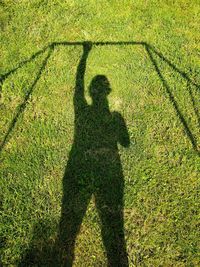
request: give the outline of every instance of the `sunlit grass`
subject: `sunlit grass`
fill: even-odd
[[[104,74],[110,80],[112,91],[109,97],[110,110],[119,111],[126,120],[132,144],[128,149],[119,148],[125,176],[125,205],[124,209],[125,223],[125,234],[130,266],[198,266],[198,244],[199,240],[198,223],[199,202],[198,198],[199,174],[199,158],[166,90],[147,53],[144,46],[112,46],[93,47],[88,59],[85,81],[87,87],[95,74]],[[54,49],[39,79],[36,84],[24,110],[20,115],[1,153],[0,166],[1,210],[0,233],[1,261],[6,266],[16,266],[31,250],[33,260],[43,253],[43,266],[49,266],[48,257],[52,250],[56,238],[60,214],[62,194],[62,179],[73,140],[74,121],[73,98],[76,70],[82,51],[82,47],[64,46],[60,45]],[[199,31],[199,6],[198,1],[151,1],[28,1],[24,0],[17,3],[10,1],[2,1],[1,34],[1,74],[5,74],[19,63],[52,42],[61,41],[143,41],[153,46],[162,53],[179,69],[187,73],[193,83],[199,84],[199,44],[197,38]],[[48,52],[48,50],[6,78],[2,87],[0,102],[0,139],[4,139],[10,124],[25,96],[33,84]],[[199,148],[199,133],[198,116],[199,90],[154,53],[155,59],[160,69]],[[106,266],[105,249],[102,244],[99,220],[92,197],[77,240],[75,266]],[[192,91],[193,102],[188,88]]]

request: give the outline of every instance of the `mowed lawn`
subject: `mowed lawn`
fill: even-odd
[[[7,266],[50,266],[52,262],[58,231],[63,195],[62,181],[74,137],[74,114],[73,99],[77,67],[83,51],[82,46],[68,45],[63,42],[109,42],[130,41],[139,43],[131,44],[93,46],[88,57],[85,76],[86,100],[91,103],[87,88],[94,75],[103,74],[109,79],[112,90],[108,97],[110,110],[120,112],[126,123],[130,139],[129,148],[119,147],[124,176],[124,231],[129,262],[129,266],[200,267],[199,254],[200,237],[199,224],[199,190],[200,162],[199,157],[200,127],[200,74],[199,45],[200,5],[198,0],[159,1],[129,0],[116,1],[96,0],[31,0],[23,0],[17,1],[7,0],[0,2],[1,49],[0,66],[1,79],[0,104],[0,139],[1,143],[0,168],[0,265]],[[74,266],[107,266],[106,251],[102,241],[101,230],[101,222],[92,196],[76,240]]]

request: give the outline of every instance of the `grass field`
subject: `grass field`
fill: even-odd
[[[57,0],[52,1],[44,0],[0,1],[1,48],[0,69],[1,76],[0,103],[0,209],[1,213],[0,228],[0,259],[2,266],[51,266],[55,254],[61,213],[63,190],[63,178],[74,139],[74,112],[73,101],[77,70],[83,51],[82,45],[68,45],[68,42],[81,42],[85,41],[100,42],[137,42],[132,44],[104,45],[93,46],[88,56],[85,77],[85,88],[89,86],[91,79],[98,74],[106,75],[111,85],[111,92],[108,97],[110,111],[118,111],[124,119],[127,126],[130,139],[129,148],[118,145],[124,176],[124,230],[129,266],[200,267],[199,252],[200,242],[199,219],[199,183],[200,163],[199,156],[200,130],[200,117],[199,113],[200,87],[200,49],[199,45],[200,5],[198,0],[163,0],[135,0],[110,1],[80,0],[67,1]],[[107,266],[106,249],[102,242],[101,229],[102,225],[95,204],[94,194],[92,195],[78,235],[76,239],[74,266]],[[91,104],[91,99],[86,89],[86,100]]]

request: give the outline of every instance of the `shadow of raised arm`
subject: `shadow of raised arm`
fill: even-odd
[[[85,85],[84,83],[84,79],[86,68],[86,64],[89,53],[92,47],[92,45],[90,42],[87,42],[83,43],[83,53],[81,57],[80,61],[77,68],[76,76],[76,80],[74,96],[73,100],[74,104],[75,114],[81,110],[82,110],[83,106],[87,104],[84,94]]]

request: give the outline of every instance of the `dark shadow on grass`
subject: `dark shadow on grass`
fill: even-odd
[[[140,45],[144,47],[148,54],[152,64],[153,64],[160,79],[161,80],[166,91],[178,117],[187,135],[187,136],[191,143],[194,150],[197,151],[198,147],[196,139],[179,108],[178,104],[174,97],[173,93],[169,86],[167,82],[164,78],[153,56],[153,53],[157,55],[160,59],[173,69],[173,71],[177,72],[182,78],[186,80],[189,86],[194,86],[199,92],[200,88],[200,85],[193,81],[187,73],[180,69],[174,64],[169,60],[160,52],[151,45],[145,42],[123,41],[115,42],[111,42],[92,42],[93,46],[104,46],[123,45],[121,46],[130,45]],[[10,125],[5,135],[3,140],[0,145],[0,154],[3,149],[9,138],[12,132],[21,113],[24,112],[28,100],[33,91],[34,88],[40,77],[51,54],[55,47],[64,46],[82,46],[84,42],[73,42],[64,41],[60,42],[53,42],[47,46],[40,50],[34,54],[28,59],[21,62],[14,68],[1,75],[0,80],[0,95],[1,93],[2,87],[4,80],[21,68],[26,64],[30,62],[43,53],[48,49],[50,49],[50,51],[44,63],[43,63],[38,75],[32,85],[29,91],[25,97],[23,103],[17,108],[17,112]],[[188,87],[188,92],[189,92],[195,114],[199,123],[199,112],[192,92],[190,87]]]
[[[16,265],[19,267],[45,267],[54,266],[53,259],[54,252],[53,254],[55,244],[54,239],[55,239],[51,232],[53,227],[53,225],[48,222],[41,220],[36,224],[34,226],[32,237],[29,246],[24,252],[19,263]]]
[[[75,121],[74,140],[63,179],[63,197],[58,239],[59,254],[58,263],[59,266],[72,266],[74,258],[75,241],[80,229],[83,218],[92,195],[94,195],[96,207],[101,221],[101,229],[103,242],[106,250],[108,262],[108,266],[128,266],[128,259],[126,249],[124,234],[123,207],[124,206],[123,199],[124,181],[121,163],[117,145],[118,143],[127,148],[130,142],[125,122],[121,115],[116,112],[110,112],[107,97],[111,90],[109,82],[106,76],[102,75],[98,75],[93,78],[89,88],[89,92],[92,99],[92,104],[88,105],[84,96],[84,78],[86,66],[86,62],[91,46],[90,42],[83,45],[84,49],[77,71],[74,98]]]
[[[92,195],[94,195],[96,206],[101,220],[103,241],[106,251],[109,266],[128,266],[128,260],[124,235],[123,208],[124,204],[123,199],[124,181],[121,163],[117,146],[118,143],[125,147],[129,146],[129,138],[124,120],[118,112],[110,112],[107,97],[111,90],[108,79],[103,75],[99,75],[95,76],[90,85],[90,94],[93,100],[93,105],[88,105],[84,97],[84,77],[87,59],[90,48],[89,43],[77,42],[73,43],[65,42],[55,42],[44,49],[36,53],[27,60],[23,61],[15,68],[2,75],[1,83],[12,74],[29,62],[30,62],[48,49],[50,49],[42,64],[38,74],[25,97],[23,103],[19,106],[15,116],[11,123],[2,143],[0,147],[0,153],[14,128],[21,113],[23,113],[30,97],[47,64],[48,60],[56,46],[65,45],[84,45],[84,52],[80,61],[77,72],[75,93],[74,97],[75,123],[74,142],[71,150],[63,179],[63,196],[61,216],[57,243],[52,246],[52,243],[44,245],[42,250],[38,250],[37,243],[32,242],[30,249],[26,251],[20,266],[43,266],[40,260],[44,260],[48,255],[51,259],[46,266],[50,266],[55,257],[56,263],[52,266],[72,266],[74,258],[74,251],[76,238],[79,232],[83,218]],[[193,82],[186,73],[180,70],[160,53],[151,46],[143,42],[97,42],[92,45],[141,45],[145,47],[151,61],[164,87],[180,121],[194,149],[197,150],[197,143],[195,138],[178,106],[171,89],[161,72],[155,59],[153,53],[158,55],[160,59],[167,63],[172,69],[180,74],[183,78],[187,80],[188,85],[192,85],[199,89],[199,85]],[[192,102],[195,109],[195,114],[198,115],[198,110],[191,91],[189,91]]]

